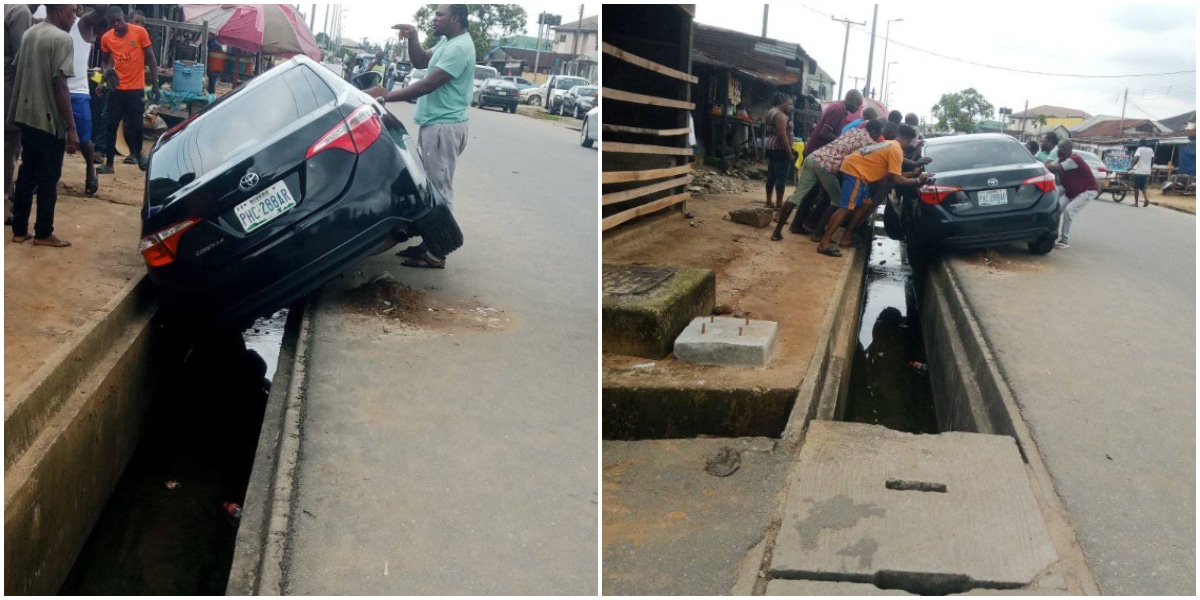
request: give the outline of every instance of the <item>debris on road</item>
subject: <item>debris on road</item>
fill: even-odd
[[[230,516],[238,520],[242,514],[242,508],[236,503],[228,502],[224,502],[222,505],[224,511]]]
[[[740,453],[735,449],[728,447],[724,447],[714,455],[707,459],[705,470],[708,474],[719,477],[727,477],[737,471],[740,467]]]

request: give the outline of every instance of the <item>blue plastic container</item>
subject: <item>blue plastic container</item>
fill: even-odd
[[[203,90],[204,65],[199,64],[193,65],[186,65],[179,61],[174,62],[174,73],[172,81],[172,89],[176,92],[184,92],[196,94],[201,94]]]

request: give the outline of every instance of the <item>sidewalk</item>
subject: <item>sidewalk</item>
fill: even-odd
[[[756,437],[613,441],[607,433],[603,448],[603,594],[701,595],[750,594],[753,590],[773,522],[783,498],[794,453],[778,438]],[[775,387],[789,389],[789,400],[813,374],[807,372],[821,336],[822,324],[846,280],[854,253],[835,259],[817,254],[810,239],[785,232],[783,242],[769,241],[773,226],[759,229],[722,219],[728,210],[762,204],[760,189],[739,195],[695,196],[686,205],[696,226],[665,227],[657,223],[653,231],[605,250],[604,262],[701,267],[716,272],[717,305],[779,323],[778,350],[766,369],[690,364],[669,357],[659,362],[604,353],[604,388],[723,388],[746,391]],[[740,468],[725,478],[706,473],[707,461],[728,447],[740,455]],[[654,362],[651,369],[631,365]]]
[[[82,155],[66,156],[55,215],[55,233],[74,244],[70,248],[58,249],[11,243],[11,230],[5,227],[4,246],[4,371],[6,400],[44,364],[45,359],[69,341],[75,331],[90,316],[111,302],[130,282],[144,274],[146,268],[136,248],[141,230],[140,213],[144,175],[136,166],[117,163],[117,174],[100,176],[101,188],[94,197],[82,194],[85,168]]]

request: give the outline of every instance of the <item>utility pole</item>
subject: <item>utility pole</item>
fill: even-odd
[[[1128,88],[1126,88],[1124,92],[1124,98],[1122,106],[1122,111],[1120,121],[1120,127],[1118,133],[1118,137],[1123,137],[1124,123],[1124,119],[1126,112],[1126,107],[1128,96]]]
[[[887,60],[889,42],[890,38],[890,24],[893,22],[902,22],[904,18],[888,19],[885,29],[885,43],[883,60],[884,64],[882,75],[883,89],[884,93],[883,96],[886,100],[886,95],[888,87],[888,76],[890,72],[890,65]]]
[[[769,9],[769,4],[764,4],[763,15],[763,22],[762,37],[767,38],[768,15]]]
[[[1024,106],[1024,110],[1022,111],[1021,124],[1020,129],[1021,127],[1021,133],[1023,137],[1026,134],[1025,127],[1025,120],[1027,116],[1028,110],[1028,100],[1026,100]]]
[[[544,21],[546,13],[542,12],[539,16],[538,25],[538,34],[536,44],[535,62],[533,74],[534,79],[534,83],[537,83],[537,78],[540,61],[540,57],[542,42]]]
[[[858,89],[858,83],[859,81],[864,79],[864,78],[856,76],[852,76],[851,78],[855,81],[853,88],[854,89]]]
[[[574,65],[573,74],[578,77],[579,73],[579,48],[581,41],[581,31],[584,12],[584,6],[582,3],[579,8],[579,18],[578,18],[573,47],[573,55]]]
[[[863,90],[864,97],[870,97],[872,68],[873,64],[873,54],[875,42],[876,31],[878,11],[878,4],[875,3],[872,24],[871,39],[868,64],[868,69],[865,84]]]
[[[330,13],[328,4],[325,8],[324,26],[322,30],[326,37],[326,50],[329,50],[331,46],[329,38],[329,19]]]
[[[865,22],[862,23],[849,21],[848,19],[838,19],[831,16],[831,19],[838,22],[844,23],[846,29],[842,63],[838,82],[837,93],[835,99],[839,97],[844,97],[844,91],[843,86],[844,76],[848,46],[849,28],[851,24],[860,25],[865,25]]]
[[[312,10],[311,8],[309,27],[310,33],[315,26],[315,18],[316,4],[312,4]]]

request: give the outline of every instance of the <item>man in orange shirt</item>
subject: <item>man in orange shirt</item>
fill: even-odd
[[[102,36],[100,46],[105,55],[105,73],[106,83],[115,81],[115,88],[109,95],[106,119],[108,141],[105,165],[96,171],[101,174],[113,174],[117,129],[123,120],[126,142],[140,169],[146,171],[146,158],[142,155],[145,76],[144,66],[150,68],[153,98],[159,98],[158,68],[148,33],[140,26],[126,23],[123,10],[117,5],[108,9],[107,19],[112,29]]]
[[[922,173],[916,178],[906,177],[901,171],[905,150],[913,144],[917,136],[916,130],[908,125],[901,125],[896,139],[867,146],[847,156],[841,165],[842,181],[839,207],[830,219],[822,239],[817,248],[818,253],[833,257],[841,256],[841,252],[831,244],[831,238],[848,214],[854,213],[840,246],[849,248],[853,230],[870,207],[868,188],[870,184],[886,179],[893,185],[921,185],[933,175]]]

